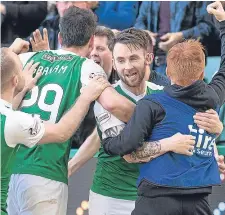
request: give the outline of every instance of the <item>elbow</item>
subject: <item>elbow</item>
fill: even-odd
[[[113,100],[107,99],[109,100],[106,100],[100,104],[103,106],[104,110],[105,108],[108,112],[112,113],[117,109],[117,105],[114,101],[113,103]]]
[[[67,141],[69,138],[67,135],[63,134],[64,135],[60,135],[59,139],[59,143],[63,143]]]
[[[63,143],[67,141],[70,137],[69,133],[70,135],[70,132],[69,131],[55,130],[54,134],[56,138],[55,138],[57,143]]]

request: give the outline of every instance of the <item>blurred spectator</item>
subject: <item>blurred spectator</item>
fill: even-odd
[[[138,1],[100,1],[98,6],[96,10],[94,11],[95,13],[98,17],[98,24],[101,25],[114,29],[122,30],[133,26],[135,22],[138,13],[138,9],[139,5]]]
[[[207,13],[206,9],[208,2],[196,1],[192,2],[190,1],[186,2],[182,1],[178,2],[178,1],[153,1],[149,2],[144,2],[142,3],[139,11],[139,15],[136,21],[135,27],[141,29],[148,30],[150,35],[152,39],[155,44],[154,52],[155,56],[154,65],[154,69],[161,74],[165,74],[166,64],[166,53],[172,46],[181,41],[185,38],[186,39],[193,38],[202,40],[204,37],[209,35],[211,31],[211,26],[204,21],[203,17]]]
[[[71,6],[77,6],[75,7],[90,9],[93,3],[90,4],[89,2],[85,1],[60,1],[56,2],[57,13],[54,13],[54,9],[52,8],[50,13],[46,18],[41,24],[38,28],[38,25],[37,27],[43,35],[43,29],[46,28],[48,32],[49,43],[50,49],[55,50],[56,50],[59,48],[60,48],[58,41],[59,25],[59,21],[60,17],[62,17],[66,9],[67,9]],[[32,38],[32,33],[29,38],[27,38],[28,42],[31,36]]]
[[[47,2],[45,1],[2,1],[0,4],[0,8],[2,20],[1,31],[1,42],[2,46],[9,46],[13,42],[15,38],[19,37],[22,38],[26,37],[39,26],[46,16],[47,12]]]

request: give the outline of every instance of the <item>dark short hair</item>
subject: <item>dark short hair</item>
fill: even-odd
[[[112,45],[112,49],[114,49],[116,43],[119,43],[124,44],[128,46],[128,48],[135,47],[133,48],[138,49],[142,48],[147,51],[148,51],[149,47],[149,42],[151,41],[147,36],[145,31],[143,30],[133,28],[129,28],[129,29],[124,30],[120,32],[117,34],[116,35]]]
[[[147,51],[150,53],[154,52],[153,51],[153,43],[151,38],[149,34],[145,31],[143,31],[146,36],[148,43],[146,45],[148,49]]]
[[[112,50],[112,44],[115,37],[114,33],[113,32],[111,29],[103,26],[97,26],[94,34],[95,36],[106,37],[107,37],[108,43],[107,42],[108,47],[110,50],[111,52]]]
[[[85,46],[89,41],[92,35],[94,35],[97,23],[96,21],[96,17],[92,11],[91,10],[83,9],[74,6],[69,8],[65,11],[64,15],[60,20],[60,26],[59,24],[60,31],[62,38],[62,46],[70,47],[73,46]]]

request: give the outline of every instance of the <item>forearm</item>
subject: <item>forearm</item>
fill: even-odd
[[[79,127],[83,119],[87,113],[88,112],[91,101],[89,101],[82,97],[82,94],[77,100],[75,104],[60,120],[57,124],[47,124],[45,125],[46,129],[45,133],[43,137],[40,142],[41,143],[55,142],[59,143],[64,142],[70,138],[76,131]]]
[[[139,101],[137,105],[133,115],[131,119],[127,124],[121,133],[117,136],[112,138],[112,137],[107,138],[102,141],[103,146],[106,153],[112,155],[118,155],[123,156],[131,153],[137,149],[142,146],[144,140],[149,137],[150,134],[156,122],[155,119],[157,119],[156,115],[160,113],[161,111],[161,109],[159,105],[151,101],[146,100],[142,99],[144,100]],[[158,111],[159,113],[155,113]]]
[[[199,23],[199,24],[189,29],[182,31],[183,35],[184,38],[187,39],[193,38],[194,39],[201,39],[201,41],[204,37],[209,35],[210,33],[210,26],[206,23]]]
[[[148,159],[150,161],[153,159],[158,157],[170,151],[171,150],[168,144],[168,138],[166,138],[159,141],[148,142],[144,142],[142,147],[141,147],[135,151],[131,153],[132,158],[136,160],[144,160]]]
[[[110,87],[109,87],[107,88],[106,88],[99,98],[98,101],[104,108],[105,109],[111,113],[119,119],[124,122],[128,122],[132,115],[134,111],[135,105],[134,103],[128,100],[128,99],[116,92],[114,88]],[[110,99],[109,97],[110,94]]]
[[[77,171],[93,157],[98,151],[100,147],[100,140],[97,131],[97,129],[96,128],[93,132],[85,141],[81,146],[78,151],[73,158],[69,161],[68,166],[69,174],[71,175],[75,173]]]
[[[210,86],[217,92],[219,99],[220,97],[221,104],[219,105],[222,105],[225,101],[225,93],[224,95],[225,87],[225,21],[223,21],[219,23],[220,27],[221,46],[221,59],[219,71],[217,72],[210,83]]]
[[[148,11],[149,5],[151,3],[147,2],[142,2],[142,3],[139,10],[139,14],[136,20],[136,22],[134,26],[135,28],[140,29],[147,30],[145,29],[150,30],[148,29],[147,28],[147,27],[145,23],[147,23],[147,15],[149,11],[149,9]]]

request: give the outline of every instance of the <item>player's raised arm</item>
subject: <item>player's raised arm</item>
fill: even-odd
[[[29,50],[29,42],[26,41],[21,39],[22,38],[16,38],[9,48],[12,51],[16,54],[20,54],[25,53]]]
[[[113,87],[109,87],[104,90],[100,96],[99,95],[98,101],[103,107],[122,121],[127,122],[131,117],[133,113],[135,106],[133,103],[123,96],[118,93]],[[81,81],[83,85],[86,85],[91,79],[93,77],[97,75],[107,78],[106,74],[102,68],[91,60],[87,60],[83,63],[82,68]]]
[[[208,13],[214,15],[215,17],[219,22],[220,29],[221,45],[221,61],[219,70],[210,83],[210,84],[214,90],[215,90],[218,95],[220,101],[220,105],[222,105],[225,101],[225,57],[225,12],[221,3],[221,2],[218,1],[208,5],[207,9]]]

